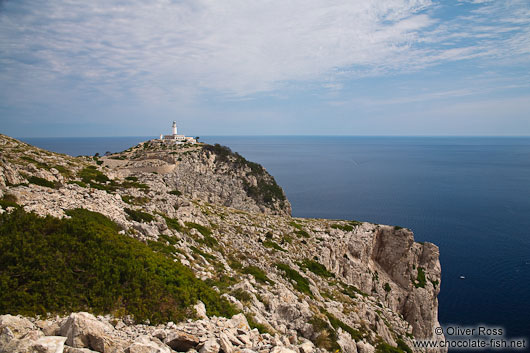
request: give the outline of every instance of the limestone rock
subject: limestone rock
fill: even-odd
[[[174,350],[181,352],[185,352],[192,348],[196,348],[200,342],[199,338],[191,334],[178,330],[173,330],[168,333],[164,343]]]
[[[25,335],[31,331],[38,329],[32,322],[25,318],[18,316],[13,316],[8,314],[6,315],[0,315],[0,329],[7,327],[11,331],[15,338],[19,338]]]
[[[105,324],[99,321],[91,314],[84,312],[72,313],[61,326],[60,331],[61,335],[67,337],[66,344],[72,347],[79,348],[88,348],[102,352],[105,344],[107,333],[112,331],[113,327],[109,324]],[[99,349],[95,348],[96,345]]]
[[[171,349],[166,345],[156,338],[154,338],[147,336],[141,336],[135,340],[135,342],[125,349],[125,353],[171,353]]]
[[[210,338],[200,347],[199,352],[200,353],[218,353],[220,349],[220,346],[216,339],[212,338]]]
[[[66,337],[56,336],[47,336],[39,338],[33,345],[33,348],[40,353],[62,353],[64,349],[64,344],[66,340]]]

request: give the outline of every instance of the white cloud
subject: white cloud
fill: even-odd
[[[98,91],[117,98],[132,93],[153,101],[170,97],[187,99],[203,89],[243,96],[262,91],[270,91],[293,82],[322,82],[330,87],[340,87],[340,81],[353,75],[372,75],[393,70],[402,71],[414,70],[441,62],[487,56],[501,56],[504,49],[522,55],[529,53],[528,27],[522,30],[528,22],[526,8],[513,5],[511,10],[503,10],[504,25],[495,24],[493,28],[466,28],[466,23],[476,25],[484,22],[481,13],[473,13],[467,22],[457,19],[447,25],[434,18],[431,10],[437,6],[429,0],[386,0],[356,1],[322,0],[264,1],[232,0],[222,1],[210,0],[107,1],[52,0],[40,4],[7,2],[0,14],[0,40],[2,47],[0,54],[0,79],[14,85],[37,86],[34,82],[73,81],[74,88],[85,92]],[[480,9],[485,11],[501,5],[486,3]],[[498,35],[517,32],[499,40]]]

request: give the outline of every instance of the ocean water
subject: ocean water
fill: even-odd
[[[284,189],[293,206],[293,216],[339,219],[352,219],[407,227],[414,231],[416,240],[433,242],[440,247],[442,271],[441,292],[439,296],[439,318],[442,325],[476,326],[483,325],[503,327],[506,337],[530,337],[530,138],[434,137],[318,137],[282,136],[244,137],[201,137],[202,141],[227,145],[248,159],[263,164]],[[22,139],[27,142],[50,150],[73,155],[120,151],[149,138],[143,137],[130,138]]]

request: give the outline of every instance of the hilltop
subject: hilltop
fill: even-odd
[[[178,348],[168,335],[183,332],[194,337],[188,348],[204,352],[261,351],[292,351],[303,353],[340,350],[345,352],[410,351],[413,338],[433,338],[433,327],[438,326],[437,303],[441,274],[438,249],[434,244],[414,242],[413,233],[407,229],[358,221],[292,218],[290,204],[281,188],[264,168],[219,145],[168,145],[149,140],[122,152],[101,157],[72,157],[39,149],[0,134],[0,228],[1,250],[10,249],[11,258],[1,251],[0,283],[4,293],[33,293],[10,301],[0,295],[0,314],[44,315],[41,321],[25,322],[28,332],[65,336],[67,346],[83,347],[102,352],[127,350],[133,353],[132,345],[159,347],[151,352],[164,352]],[[78,318],[105,326],[102,337],[121,337],[119,346],[111,348],[86,340],[74,340],[68,330]],[[14,258],[19,266],[28,266],[16,281],[8,281],[16,268]],[[86,311],[107,316],[95,318],[74,311]],[[42,252],[31,252],[33,259],[21,253],[33,247]],[[12,335],[11,343],[24,341],[23,336]],[[99,287],[99,291],[83,284],[88,281]],[[37,276],[29,270],[35,267],[42,269]],[[145,323],[156,324],[164,333],[155,334],[156,327]],[[128,271],[132,263],[140,266],[134,271]],[[45,332],[42,325],[56,328]],[[44,282],[56,280],[52,288]]]

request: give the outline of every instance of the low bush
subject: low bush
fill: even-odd
[[[335,275],[327,270],[325,266],[316,261],[309,259],[305,259],[300,263],[298,264],[301,268],[306,269],[322,277],[328,278],[331,277],[335,277]]]
[[[43,178],[42,178],[35,176],[31,176],[27,179],[29,183],[41,186],[50,188],[54,188],[55,186],[55,184],[54,183]]]
[[[274,281],[270,280],[267,276],[264,271],[259,268],[255,266],[253,266],[243,267],[242,272],[245,274],[249,274],[253,276],[258,282],[264,283],[268,283],[272,285],[274,284]]]
[[[150,222],[154,220],[154,216],[150,214],[140,211],[127,208],[124,208],[125,213],[129,216],[130,219],[137,222],[141,222],[145,223]]]
[[[295,270],[286,264],[280,263],[276,263],[275,265],[279,270],[283,271],[290,280],[294,282],[293,284],[294,288],[301,292],[313,297],[312,293],[310,289],[309,282],[306,278],[302,276]]]
[[[422,287],[420,288],[424,288],[426,284],[426,279],[425,272],[423,267],[418,267],[417,273],[417,277],[415,282],[414,283],[415,287],[417,288]]]
[[[180,321],[193,315],[192,307],[200,299],[206,306],[208,315],[231,316],[237,312],[232,305],[202,281],[196,278],[190,269],[173,261],[163,254],[154,252],[146,245],[139,241],[118,233],[119,229],[115,223],[101,214],[81,209],[67,211],[70,219],[59,219],[51,217],[41,218],[34,214],[18,210],[0,215],[0,313],[31,315],[62,314],[73,311],[90,311],[96,314],[119,313],[132,315],[139,322],[148,320],[153,324],[170,321]]]
[[[265,247],[274,249],[280,251],[285,252],[288,250],[286,250],[279,245],[275,242],[271,240],[266,240],[263,242],[263,246]]]

